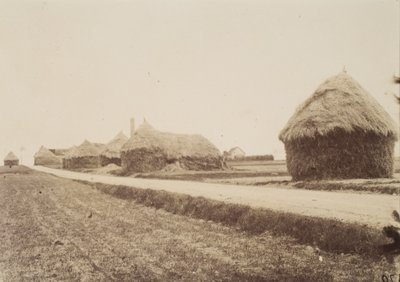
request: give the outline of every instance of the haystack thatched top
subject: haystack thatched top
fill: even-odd
[[[161,132],[151,127],[147,122],[141,125],[133,136],[126,142],[121,151],[127,151],[144,148],[147,149],[161,149],[171,158],[189,156],[196,157],[219,156],[220,154],[219,150],[208,140],[204,137],[200,135],[172,134],[174,133]]]
[[[119,158],[121,149],[124,144],[128,141],[128,137],[122,132],[120,132],[107,144],[105,148],[100,154],[111,158]]]
[[[100,152],[99,148],[94,144],[86,140],[83,143],[77,147],[72,148],[67,154],[67,158],[85,157],[90,156],[99,156]]]
[[[17,161],[19,160],[16,155],[12,152],[9,152],[4,159],[4,161]]]
[[[57,156],[48,149],[46,147],[42,146],[41,146],[39,150],[35,153],[34,157],[37,158],[41,157],[46,158],[57,158]]]
[[[340,129],[348,133],[357,132],[373,133],[397,139],[397,128],[394,121],[379,103],[350,76],[344,72],[330,78],[318,87],[314,94],[298,107],[295,113],[290,119],[285,127],[280,133],[279,138],[284,142],[306,137],[312,138],[318,136],[323,136],[335,130]]]

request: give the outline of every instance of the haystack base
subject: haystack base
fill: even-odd
[[[34,159],[34,165],[46,166],[47,167],[58,168],[62,167],[62,161],[61,159],[57,160],[56,159],[40,158],[38,157]]]
[[[63,159],[63,168],[71,169],[84,168],[96,168],[100,167],[100,158],[97,156],[86,156],[84,157],[75,157],[67,159]]]
[[[100,158],[100,165],[103,166],[107,166],[109,164],[115,164],[119,166],[121,166],[121,158],[111,158],[101,155]]]
[[[338,130],[325,136],[318,136],[314,138],[304,138],[289,142],[285,144],[288,171],[292,176],[294,181],[300,180],[323,179],[375,178],[389,178],[393,176],[393,166],[394,138],[363,132],[347,133],[342,130]]]
[[[163,168],[168,164],[167,159],[167,155],[160,149],[152,149],[140,148],[135,150],[123,151],[121,153],[121,161],[123,170],[127,172],[147,172],[159,170]]]
[[[9,167],[13,166],[17,166],[19,165],[19,161],[17,160],[5,160],[4,162],[4,166],[11,166]]]
[[[178,162],[181,168],[189,170],[218,170],[224,168],[224,163],[221,157],[191,157],[169,158],[163,150],[157,148],[151,149],[142,148],[121,152],[122,167],[125,172],[148,172],[161,170],[169,164]]]

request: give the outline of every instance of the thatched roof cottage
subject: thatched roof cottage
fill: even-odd
[[[11,167],[15,165],[19,165],[19,160],[16,155],[12,152],[9,152],[4,159],[4,164],[5,166],[9,166]]]
[[[288,170],[294,180],[334,178],[368,178],[391,177],[393,173],[393,160],[394,144],[397,139],[397,127],[392,119],[379,103],[350,76],[344,72],[330,78],[320,85],[313,95],[304,102],[295,112],[279,135],[280,140],[284,142],[285,146]]]
[[[109,164],[113,163],[119,166],[121,166],[121,149],[124,144],[128,141],[128,137],[122,132],[119,132],[107,145],[106,143],[105,149],[101,152],[100,156],[100,160],[101,166],[105,166]]]
[[[98,147],[89,141],[85,140],[82,144],[77,147],[73,147],[70,151],[68,151],[63,160],[63,168],[71,169],[82,168],[95,168],[100,167],[100,151]]]
[[[62,163],[62,161],[61,157],[56,156],[55,154],[45,147],[41,146],[39,150],[35,153],[34,158],[34,165],[39,165],[53,167],[61,167]]]
[[[146,172],[160,170],[171,164],[176,164],[185,169],[194,170],[211,170],[223,168],[223,163],[221,155],[218,149],[208,140],[202,136],[198,135],[193,135],[175,134],[157,131],[145,121],[124,145],[121,150],[121,157],[123,169],[128,172]]]

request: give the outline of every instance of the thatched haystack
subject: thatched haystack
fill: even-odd
[[[170,164],[177,163],[184,169],[193,170],[213,170],[223,168],[223,162],[219,151],[212,143],[202,136],[198,135],[192,135],[176,134],[161,132],[154,129],[145,121],[141,126],[122,148],[121,152],[122,168],[128,172],[146,172],[160,170]]]
[[[72,147],[65,151],[62,157],[62,167],[65,168],[69,168],[71,165],[71,160],[73,155],[76,154],[77,146],[72,146]]]
[[[350,76],[344,72],[330,78],[320,85],[313,95],[298,108],[279,135],[280,140],[284,142],[287,158],[287,167],[294,180],[340,178],[371,178],[392,177],[393,171],[393,158],[394,144],[397,139],[397,128],[393,120],[378,102],[369,94]]]
[[[55,155],[62,158],[63,157],[64,157],[71,148],[67,149],[51,148],[53,149],[49,149],[49,151],[53,153]]]
[[[86,140],[78,147],[73,147],[66,155],[63,160],[63,168],[71,169],[84,168],[95,168],[100,167],[100,152],[97,146],[90,142]]]
[[[106,145],[105,149],[101,152],[100,156],[100,160],[101,166],[105,166],[109,164],[115,164],[119,166],[121,166],[121,149],[124,144],[128,141],[128,137],[121,132],[120,132]]]
[[[9,152],[4,159],[4,165],[7,166],[11,167],[15,165],[19,165],[19,160],[16,155],[12,152]]]
[[[35,153],[34,158],[34,165],[39,165],[58,168],[61,167],[62,163],[62,159],[56,155],[48,149],[43,146],[41,146],[38,152]]]

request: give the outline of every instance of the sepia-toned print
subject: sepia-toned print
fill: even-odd
[[[400,281],[400,2],[395,0],[344,1],[174,0],[69,0],[0,0],[0,156],[4,162],[0,165],[0,281],[344,281]]]

